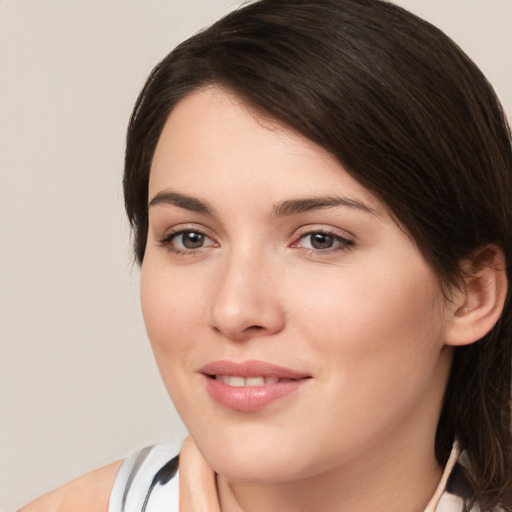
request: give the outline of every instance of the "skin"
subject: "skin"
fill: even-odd
[[[117,461],[78,478],[70,482],[56,490],[42,496],[22,508],[19,512],[67,512],[71,511],[76,512],[107,512],[109,499],[115,478],[122,461]]]
[[[245,106],[235,97],[212,87],[195,93],[180,102],[170,116],[156,150],[150,180],[150,229],[142,272],[141,297],[147,328],[164,381],[193,438],[184,444],[183,472],[194,474],[192,492],[199,479],[210,486],[205,510],[217,509],[215,487],[209,480],[215,478],[222,512],[281,511],[423,511],[440,478],[441,470],[434,456],[434,436],[454,346],[475,342],[489,331],[501,315],[507,292],[504,253],[494,245],[479,247],[461,263],[465,281],[445,299],[433,274],[414,244],[390,218],[375,197],[353,180],[331,156],[308,140]],[[297,392],[255,412],[231,411],[210,399],[205,389],[201,366],[219,358],[237,361],[256,359],[279,364],[311,376]],[[82,476],[25,506],[20,512],[57,511],[106,512],[120,461]]]
[[[434,458],[434,436],[452,355],[446,343],[455,313],[446,304],[435,276],[412,241],[394,222],[377,199],[351,177],[331,155],[304,137],[252,110],[227,92],[211,88],[192,93],[174,108],[165,126],[154,155],[149,187],[149,232],[141,279],[141,300],[147,331],[167,389],[204,458],[216,472],[222,511],[234,511],[423,510],[438,483],[442,471]],[[207,363],[221,359],[242,361],[254,359],[278,364],[312,376],[298,391],[256,412],[233,411],[222,406],[208,396],[200,369]],[[297,200],[343,198],[341,205],[297,209]],[[312,233],[327,233],[327,246],[313,247]],[[296,208],[282,207],[292,200]],[[202,241],[189,233],[202,233]],[[200,242],[191,249],[190,240]]]

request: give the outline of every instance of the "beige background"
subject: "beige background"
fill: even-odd
[[[238,3],[227,0],[0,0],[0,445],[0,512],[8,511],[75,476],[126,455],[141,446],[164,439],[183,440],[185,433],[160,382],[145,335],[138,304],[138,269],[131,264],[128,229],[124,218],[121,188],[124,131],[134,99],[151,67],[179,41],[212,21]],[[510,115],[512,111],[512,0],[399,0],[404,5],[442,27],[477,61],[498,91]]]

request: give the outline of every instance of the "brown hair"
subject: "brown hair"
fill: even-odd
[[[138,98],[128,128],[124,184],[126,210],[134,232],[135,255],[139,262],[143,261],[148,225],[148,182],[153,153],[170,111],[181,98],[201,87],[214,84],[237,94],[245,102],[287,125],[333,153],[353,177],[382,200],[396,220],[405,228],[444,285],[458,283],[461,276],[460,261],[481,245],[492,243],[503,249],[507,263],[507,279],[511,283],[512,239],[512,153],[508,126],[497,98],[480,71],[448,37],[435,27],[396,6],[380,0],[262,0],[237,10],[180,45],[155,67]],[[491,332],[478,342],[456,350],[436,437],[436,455],[443,464],[455,437],[468,452],[475,497],[484,511],[500,501],[511,488],[511,339],[512,309],[510,286],[503,315]]]

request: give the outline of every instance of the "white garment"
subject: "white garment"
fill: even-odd
[[[125,460],[118,472],[112,491],[109,504],[108,512],[143,512],[145,507],[145,512],[179,512],[179,477],[178,473],[164,485],[155,485],[151,490],[151,484],[159,470],[179,453],[181,445],[175,444],[163,444],[146,448],[134,454]]]

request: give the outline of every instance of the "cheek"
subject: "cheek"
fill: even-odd
[[[343,439],[350,439],[354,449],[373,439],[377,444],[384,432],[397,431],[412,418],[421,418],[420,424],[429,425],[434,421],[448,369],[439,365],[442,342],[443,323],[438,290],[428,270],[419,265],[406,275],[397,269],[387,274],[351,271],[330,279],[317,277],[297,305],[299,324],[296,329],[308,342],[312,361],[318,362],[319,373],[318,378],[325,392],[314,413],[318,418],[327,417],[324,423],[337,426],[325,436],[343,446]]]
[[[428,268],[419,262],[405,269],[395,268],[383,273],[380,269],[372,271],[370,267],[360,268],[341,269],[337,276],[317,274],[315,279],[308,279],[307,293],[302,294],[303,300],[298,304],[300,329],[314,344],[319,356],[329,354],[329,371],[338,375],[336,379],[347,381],[345,385],[370,385],[373,381],[377,387],[383,383],[393,385],[401,381],[426,379],[433,370],[442,346],[443,327],[440,294]],[[306,280],[301,284],[306,287]]]
[[[201,279],[194,275],[170,271],[168,267],[149,254],[143,263],[141,275],[141,299],[142,311],[147,332],[159,365],[161,365],[161,359],[165,357],[166,363],[173,360],[167,357],[186,353],[187,345],[187,336],[198,324],[200,318],[204,318],[204,305],[201,301],[205,294],[201,292]]]
[[[189,276],[185,273],[170,270],[169,266],[150,253],[144,260],[141,275],[141,299],[142,311],[147,332],[158,368],[168,393],[182,418],[196,401],[187,378],[194,371],[193,360],[194,351],[200,348],[201,343],[193,343],[191,338],[202,339],[197,334],[201,319],[205,317],[205,304],[200,302],[205,295],[204,281],[196,276]]]

